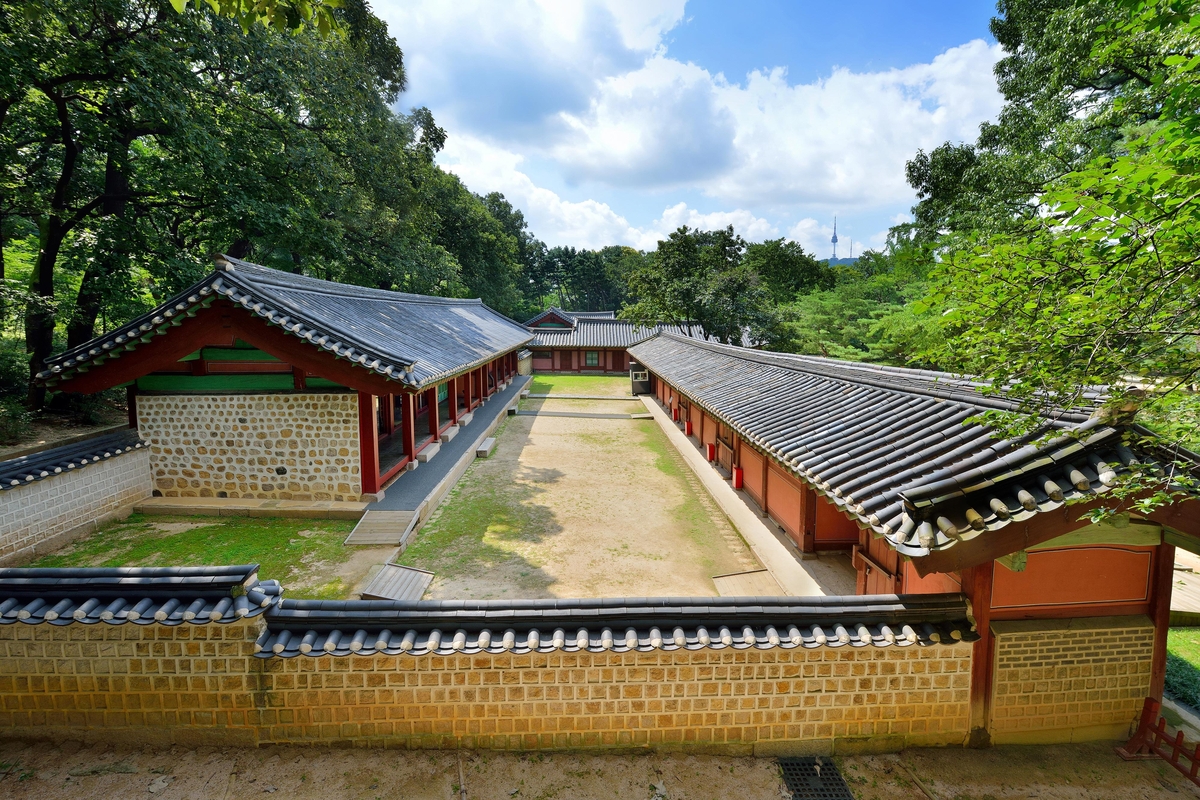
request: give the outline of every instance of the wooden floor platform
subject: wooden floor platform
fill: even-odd
[[[343,544],[349,545],[404,545],[420,516],[420,509],[414,510],[386,511],[368,510],[361,518]]]
[[[420,600],[434,577],[434,573],[416,568],[387,563],[380,570],[370,581],[360,594],[362,600],[389,600],[412,601]]]

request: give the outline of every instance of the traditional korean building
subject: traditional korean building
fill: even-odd
[[[704,331],[696,325],[667,325],[639,326],[627,321],[616,319],[615,312],[573,312],[553,307],[524,323],[535,335],[529,346],[532,352],[532,369],[541,372],[622,373],[629,371],[628,348],[662,331],[668,331],[684,336],[704,338]]]
[[[456,424],[517,373],[517,352],[533,337],[529,331],[478,301],[429,297],[333,283],[224,258],[213,273],[142,317],[49,361],[39,377],[52,390],[91,393],[125,385],[129,393],[130,422],[149,445],[155,493],[164,496],[235,497],[306,500],[357,500],[375,495],[387,481],[431,455]]]
[[[978,383],[948,374],[749,350],[664,333],[631,347],[630,354],[651,373],[654,395],[726,475],[804,551],[846,549],[857,570],[857,594],[961,593],[968,599],[979,638],[972,646],[971,737],[994,742],[1062,741],[1126,737],[1145,696],[1162,696],[1175,546],[1200,553],[1200,501],[1193,499],[1141,513],[1111,495],[1121,475],[1136,470],[1200,472],[1200,456],[1158,444],[1148,430],[1100,413],[1100,394],[1087,398],[1097,406],[1061,411],[1045,420],[1046,442],[1005,439],[970,419],[989,409],[1016,410],[1003,394],[982,394]],[[1082,517],[1101,505],[1125,509],[1103,525]]]

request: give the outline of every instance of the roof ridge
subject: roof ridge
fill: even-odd
[[[321,287],[333,287],[335,291],[329,292],[354,297],[368,297],[378,299],[400,298],[410,302],[424,302],[432,304],[459,305],[483,305],[482,298],[454,298],[410,293],[327,280],[307,275],[290,273],[239,259],[223,256],[232,269],[227,268],[220,271],[225,277],[251,275],[250,283],[261,282],[294,291],[319,291]],[[305,287],[304,283],[319,284],[320,286]]]

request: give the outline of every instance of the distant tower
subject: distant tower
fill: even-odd
[[[834,229],[832,238],[831,242],[833,246],[833,253],[832,260],[837,261],[836,249],[838,241],[836,230],[836,218],[835,216],[834,225]]]

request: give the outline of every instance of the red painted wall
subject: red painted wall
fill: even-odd
[[[1114,614],[1149,613],[1155,553],[1155,548],[1110,545],[1040,550],[1028,553],[1026,570],[1014,572],[999,564],[994,564],[991,597],[992,618],[1044,618],[1050,616],[1085,616]]]
[[[741,445],[739,458],[744,475],[744,489],[761,507],[763,503],[762,490],[764,475],[764,457],[759,453],[744,445]]]

